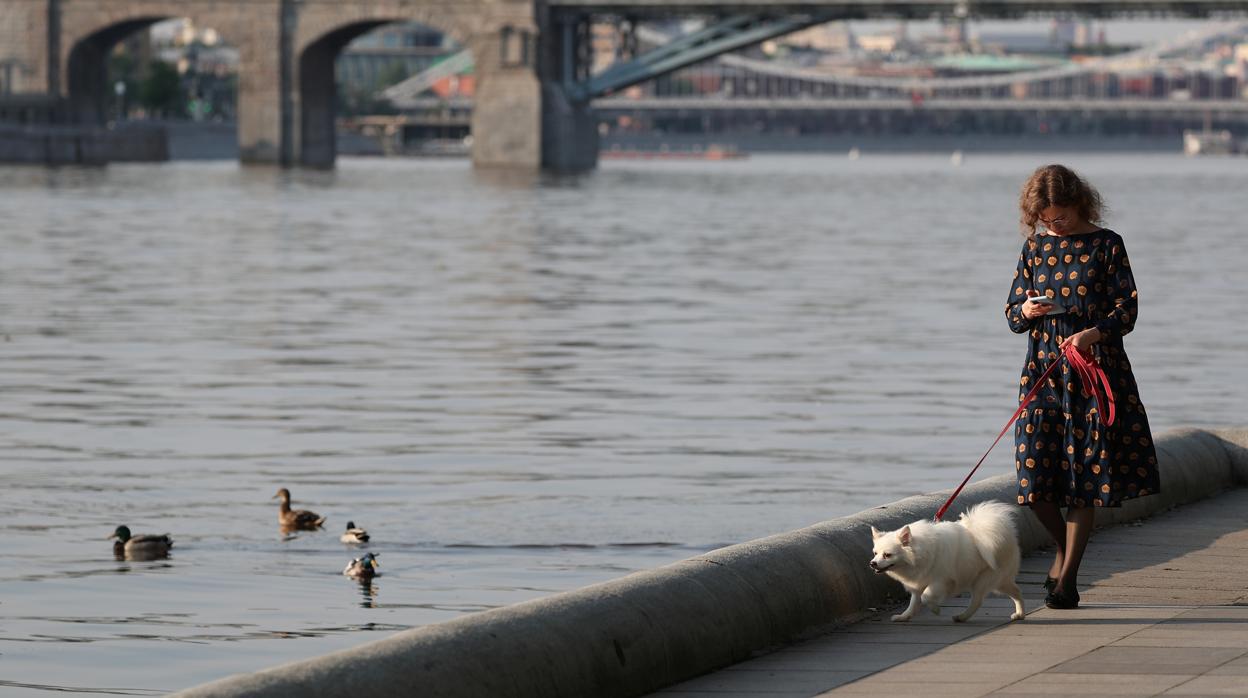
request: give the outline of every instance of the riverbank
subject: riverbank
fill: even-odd
[[[987,134],[845,134],[823,135],[766,134],[710,134],[646,133],[642,134],[613,134],[603,137],[600,145],[604,151],[617,150],[657,151],[663,148],[680,151],[711,145],[734,148],[743,153],[807,153],[844,154],[852,152],[862,155],[877,153],[897,154],[902,153],[1045,153],[1068,152],[1105,153],[1183,153],[1183,134],[1144,137],[1060,134],[1011,136]]]
[[[1183,136],[1119,137],[1064,135],[1013,137],[979,134],[921,135],[879,135],[712,134],[646,133],[642,134],[613,134],[603,137],[601,147],[605,154],[656,153],[667,151],[682,153],[717,148],[741,154],[758,153],[856,154],[889,153],[1040,153],[1057,151],[1103,153],[1183,153]],[[40,127],[36,129],[0,124],[0,162],[63,164],[100,164],[108,162],[148,162],[168,160],[229,160],[238,159],[237,124],[230,122],[163,121],[159,122],[131,122],[115,127]],[[338,147],[340,156],[384,156],[380,143],[354,132],[339,130]]]
[[[158,124],[134,122],[107,126],[57,125],[16,125],[0,123],[0,163],[47,165],[101,165],[113,162],[163,162],[170,158],[168,133],[164,127]]]
[[[602,137],[602,151],[655,152],[665,149],[681,152],[713,146],[732,148],[741,153],[809,153],[844,154],[854,150],[863,155],[875,153],[1042,153],[1065,152],[1114,153],[1183,153],[1183,135],[1149,137],[1057,134],[1015,137],[981,134],[913,135],[873,135],[851,134],[829,135],[757,134],[742,133],[716,134],[644,133],[640,134],[612,134]],[[221,122],[163,122],[169,134],[170,159],[178,160],[233,159],[238,157],[236,124]],[[338,135],[339,155],[381,156],[383,150],[376,141],[355,133],[340,130]]]
[[[350,689],[378,696],[413,694],[436,696],[637,696],[752,657],[858,617],[875,607],[897,599],[897,584],[868,570],[871,526],[888,530],[931,515],[948,493],[921,495],[800,530],[724,548],[674,564],[601,584],[404,633],[354,649],[249,675],[225,679],[184,693],[188,696],[334,695]],[[1161,435],[1156,442],[1163,479],[1162,494],[1128,502],[1123,508],[1098,511],[1098,525],[1129,522],[1248,482],[1248,429],[1218,431],[1180,430]],[[969,486],[956,503],[962,509],[982,500],[1013,500],[1014,476],[1005,474]],[[1047,535],[1031,517],[1020,518],[1019,544],[1027,551],[1047,544]]]

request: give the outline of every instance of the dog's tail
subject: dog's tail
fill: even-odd
[[[1017,535],[1014,523],[1014,512],[1016,508],[1001,502],[992,501],[976,504],[962,514],[958,522],[968,530],[976,547],[987,564],[994,569],[999,569],[1001,565],[1009,563],[1009,559],[1018,554],[1009,555],[1009,551],[1017,551]]]

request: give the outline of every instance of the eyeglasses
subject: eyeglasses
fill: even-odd
[[[1068,218],[1065,216],[1061,216],[1050,220],[1046,220],[1042,218],[1038,218],[1037,220],[1051,230],[1055,226],[1063,226],[1068,222]]]

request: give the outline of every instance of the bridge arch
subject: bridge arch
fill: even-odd
[[[449,10],[444,6],[437,7],[402,3],[397,8],[393,5],[361,5],[345,19],[340,8],[333,5],[308,5],[300,16],[293,48],[297,111],[294,121],[296,159],[299,164],[311,167],[332,167],[336,158],[336,133],[337,93],[335,62],[338,55],[352,40],[386,24],[405,22],[416,22],[441,32],[465,47],[470,47],[473,34],[469,18]]]
[[[60,95],[65,97],[69,119],[84,124],[104,124],[112,88],[109,82],[109,55],[113,48],[128,36],[164,20],[185,19],[200,27],[210,27],[229,45],[238,51],[238,83],[235,106],[237,121],[236,138],[241,148],[246,138],[245,112],[249,101],[255,106],[256,80],[247,71],[257,62],[257,52],[276,44],[265,35],[265,25],[224,2],[188,2],[184,0],[127,0],[124,5],[74,0],[60,0],[60,35],[57,44],[59,63],[56,67]]]
[[[163,20],[185,18],[200,26],[214,28],[225,41],[240,51],[240,63],[245,63],[249,54],[249,29],[241,13],[229,11],[222,6],[187,3],[179,0],[135,0],[113,11],[103,8],[97,3],[63,2],[60,43],[60,84],[69,101],[72,118],[82,123],[99,123],[105,120],[104,106],[111,88],[107,83],[109,54],[118,43],[134,33]]]

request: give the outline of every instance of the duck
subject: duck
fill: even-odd
[[[300,530],[314,530],[320,528],[327,518],[308,510],[292,510],[290,506],[291,499],[289,490],[285,488],[280,488],[272,499],[280,499],[279,522],[282,528]]]
[[[354,559],[343,569],[343,575],[359,579],[367,580],[379,575],[376,569],[379,565],[376,559],[376,555],[370,552],[359,558]]]
[[[365,529],[357,528],[353,521],[348,521],[346,525],[346,532],[339,538],[343,543],[354,544],[366,543],[370,540],[370,536]]]
[[[114,555],[120,559],[153,559],[167,556],[173,544],[172,538],[168,534],[160,535],[145,534],[134,536],[126,525],[119,525],[108,539],[117,539],[113,546]]]

